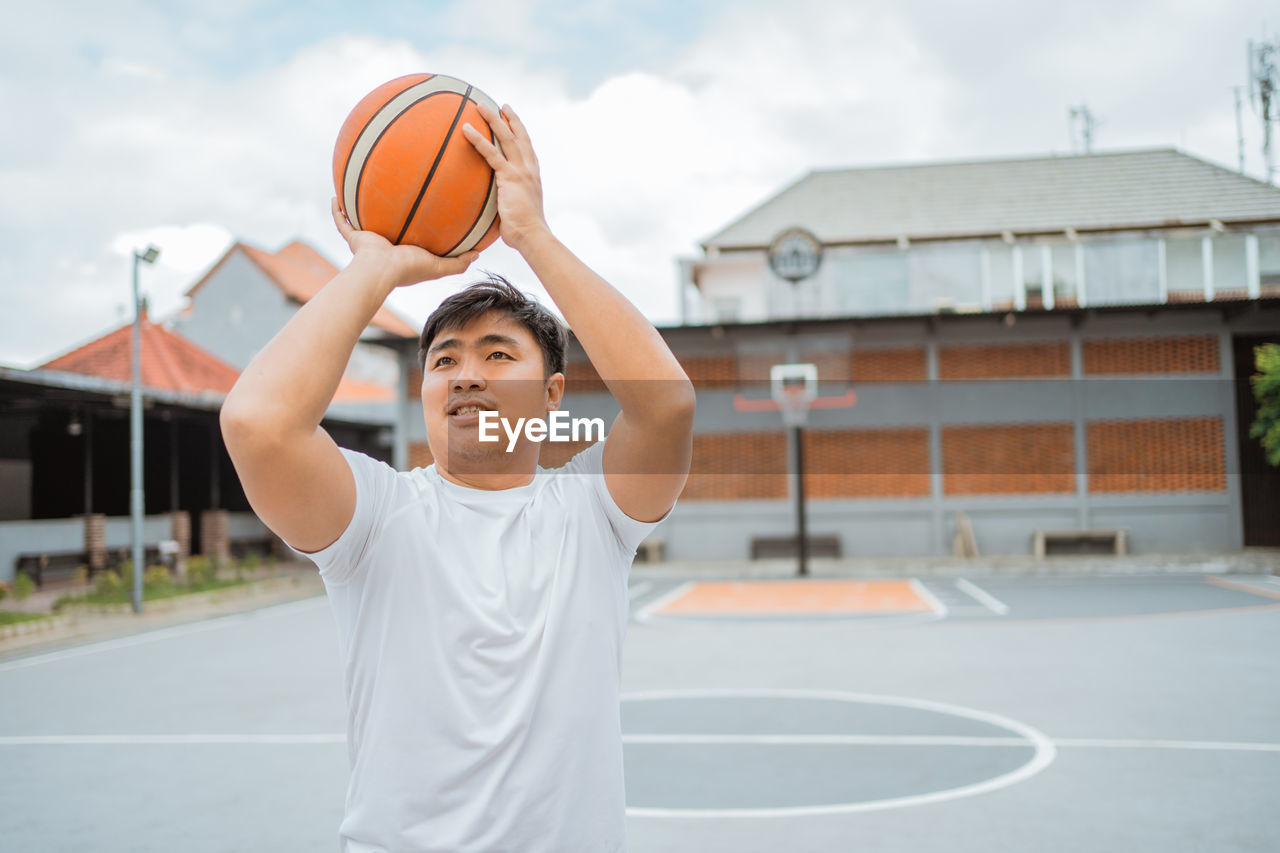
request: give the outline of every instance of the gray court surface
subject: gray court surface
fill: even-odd
[[[918,578],[935,609],[928,617],[661,618],[657,612],[688,580],[634,575],[631,587],[633,617],[624,653],[623,717],[631,851],[975,851],[1277,851],[1280,841],[1280,580],[1263,575],[1065,578]],[[18,851],[334,851],[347,777],[343,702],[332,620],[323,597],[114,640],[0,660],[0,849]]]

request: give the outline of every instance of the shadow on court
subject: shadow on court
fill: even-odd
[[[632,619],[624,652],[622,712],[631,851],[1135,851],[1270,851],[1280,848],[1280,815],[1272,804],[1280,775],[1280,580],[1268,576],[824,578],[809,580],[662,577],[636,570],[630,584]],[[198,851],[335,849],[347,776],[341,677],[328,603],[321,598],[0,662],[1,837],[11,850]]]

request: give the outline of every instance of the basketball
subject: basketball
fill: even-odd
[[[396,78],[374,89],[357,104],[342,124],[335,147],[333,164],[336,193],[349,220],[356,229],[376,232],[396,244],[418,245],[438,256],[453,257],[489,246],[498,237],[497,190],[493,171],[460,131],[465,122],[483,132],[489,128],[476,106],[480,102],[497,112],[499,108],[487,95],[462,80],[443,75],[422,73]],[[498,147],[497,138],[489,131],[490,140]]]

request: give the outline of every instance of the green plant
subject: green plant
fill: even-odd
[[[106,570],[98,574],[95,581],[95,595],[109,599],[119,597],[124,589],[124,583],[120,574],[113,570]]]
[[[187,560],[187,580],[190,587],[199,587],[209,584],[215,578],[215,568],[212,562],[208,557],[201,555],[192,555]]]
[[[35,584],[29,576],[21,572],[16,575],[13,586],[13,593],[15,600],[20,602],[26,600],[35,590]]]
[[[89,576],[89,570],[88,565],[82,565],[77,566],[73,574],[73,582],[76,587],[83,587],[87,585]]]
[[[8,597],[10,592],[9,585],[5,581],[0,581],[0,601],[1,601]]]
[[[1255,419],[1250,428],[1250,437],[1260,439],[1269,464],[1280,468],[1280,344],[1268,343],[1255,348],[1255,366],[1259,372],[1249,378],[1258,407]]]
[[[172,588],[172,580],[168,567],[161,565],[149,566],[145,571],[143,580],[145,592],[152,593]]]

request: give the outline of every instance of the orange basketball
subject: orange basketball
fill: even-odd
[[[463,81],[443,75],[413,74],[389,81],[376,88],[356,105],[341,127],[335,148],[333,165],[336,193],[353,227],[375,232],[394,243],[418,245],[437,255],[450,257],[487,247],[498,237],[497,190],[492,169],[461,133],[462,124],[469,123],[498,143],[475,104],[484,103],[497,113],[498,107],[488,96]]]

